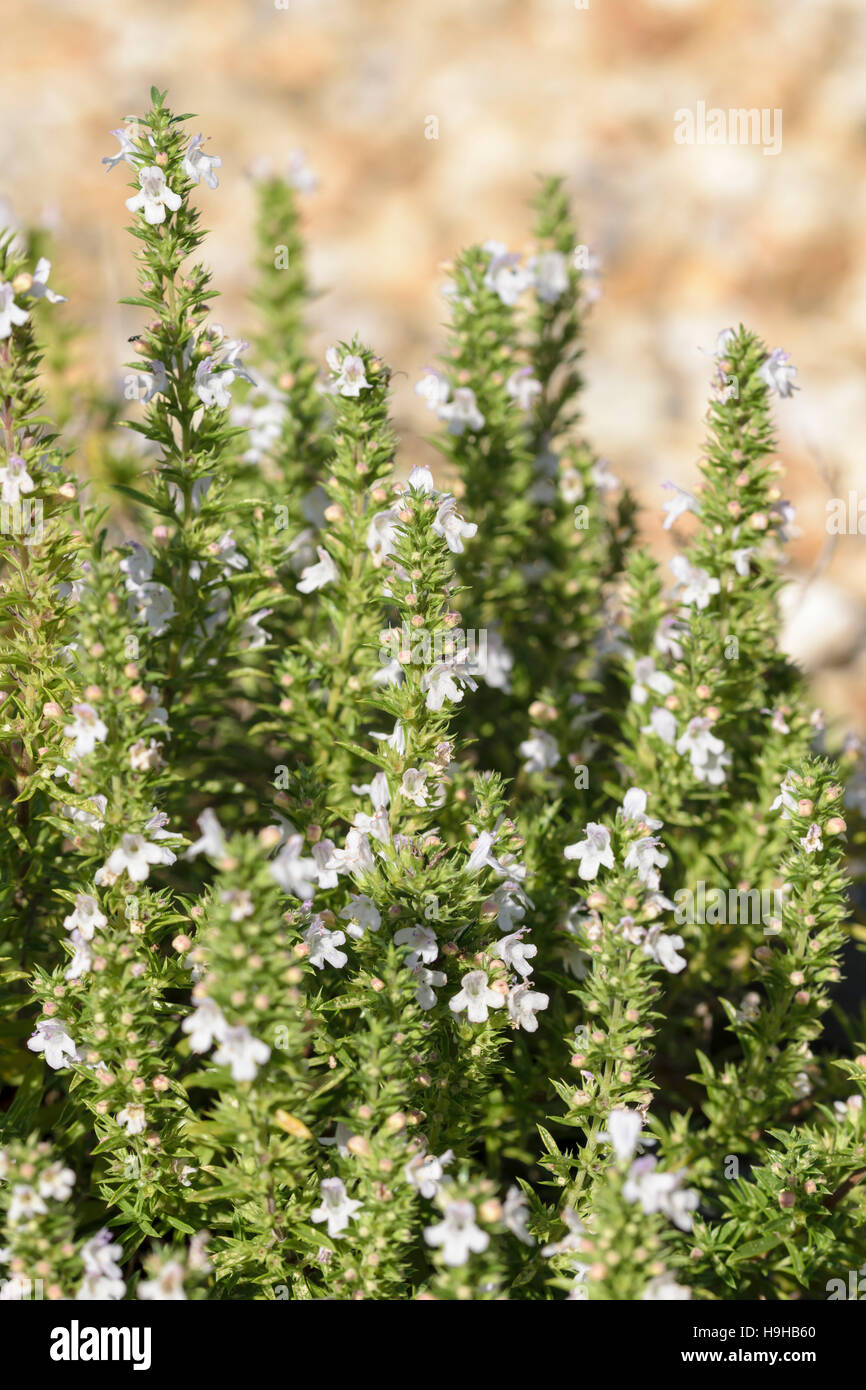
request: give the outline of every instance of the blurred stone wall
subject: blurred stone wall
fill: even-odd
[[[701,446],[711,347],[720,328],[743,321],[792,354],[802,391],[779,405],[780,450],[802,533],[791,546],[791,649],[817,671],[818,693],[839,727],[866,727],[866,541],[861,535],[827,536],[825,501],[858,488],[866,500],[862,446],[866,433],[866,3],[862,0],[616,0],[364,0],[59,0],[0,0],[4,57],[0,101],[0,190],[24,222],[46,216],[58,230],[63,278],[94,331],[96,370],[118,381],[135,317],[114,302],[133,288],[124,212],[125,169],[106,175],[99,158],[117,148],[108,130],[145,105],[151,83],[168,88],[174,109],[195,111],[224,164],[218,191],[200,190],[204,224],[214,229],[205,252],[225,297],[217,316],[236,333],[245,329],[252,200],[246,169],[261,156],[278,163],[300,146],[322,181],[307,203],[313,274],[325,294],[315,307],[316,348],[358,330],[404,375],[394,378],[405,461],[428,455],[428,420],[411,384],[442,342],[441,264],[463,243],[494,236],[521,250],[528,242],[528,201],[537,171],[562,171],[573,189],[585,242],[603,257],[606,284],[588,331],[586,420],[589,436],[646,504],[646,534],[667,553],[672,542],[659,525],[660,482],[692,483]],[[781,110],[783,143],[776,154],[757,144],[677,144],[674,112],[705,107]],[[438,119],[438,139],[425,139],[431,115]]]

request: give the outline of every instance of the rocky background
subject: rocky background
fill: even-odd
[[[313,275],[323,294],[314,310],[317,349],[357,329],[392,363],[405,464],[432,453],[422,437],[430,425],[411,385],[441,345],[443,262],[463,243],[495,237],[520,250],[528,242],[528,201],[538,170],[565,173],[579,207],[583,241],[603,258],[604,290],[587,332],[587,434],[643,500],[647,538],[663,550],[672,544],[660,527],[661,481],[691,485],[701,446],[711,347],[720,328],[743,321],[792,354],[802,391],[779,404],[780,448],[801,533],[792,543],[788,642],[793,653],[813,668],[835,738],[851,727],[866,733],[866,537],[827,535],[826,502],[861,488],[866,526],[863,442],[866,432],[866,7],[861,0],[400,0],[64,0],[2,0],[3,81],[0,85],[0,191],[23,224],[45,220],[56,233],[56,287],[73,287],[68,311],[88,324],[88,369],[119,390],[135,311],[117,308],[117,297],[133,292],[123,168],[108,176],[99,159],[117,148],[108,130],[145,106],[151,83],[168,88],[174,109],[194,111],[223,164],[219,190],[200,189],[204,223],[213,229],[206,253],[225,297],[216,316],[237,334],[246,331],[252,200],[248,169],[263,157],[276,166],[301,147],[321,181],[306,203]],[[675,110],[707,106],[782,110],[782,148],[773,156],[757,145],[682,145],[674,142]]]

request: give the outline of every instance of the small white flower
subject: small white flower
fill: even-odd
[[[43,256],[37,263],[32,275],[32,284],[26,293],[35,298],[45,298],[50,303],[60,303],[67,302],[66,297],[61,295],[50,288],[47,283],[51,268],[51,262]]]
[[[271,1048],[262,1041],[254,1037],[246,1026],[227,1027],[220,1040],[220,1046],[212,1057],[216,1065],[230,1065],[233,1080],[240,1082],[254,1081],[259,1067],[267,1062],[271,1054]]]
[[[140,834],[123,834],[119,847],[114,850],[107,860],[103,872],[119,877],[125,871],[132,882],[143,882],[147,880],[151,867],[155,865],[169,865],[175,862],[176,857],[171,850],[148,841]]]
[[[444,538],[451,553],[460,554],[464,552],[463,540],[472,538],[476,533],[478,528],[476,523],[467,522],[457,511],[455,500],[450,494],[444,494],[431,528],[434,532]]]
[[[7,1216],[9,1225],[16,1225],[34,1218],[47,1212],[47,1207],[33,1187],[26,1184],[16,1184],[12,1187]]]
[[[683,587],[682,602],[688,605],[694,604],[700,610],[706,609],[712,597],[720,592],[720,581],[704,569],[694,566],[683,555],[675,555],[670,562],[670,567],[678,584]]]
[[[428,1011],[434,1007],[437,1002],[434,990],[443,986],[447,983],[447,977],[444,972],[430,969],[419,960],[410,969],[416,983],[415,1000],[423,1010]]]
[[[116,1116],[117,1123],[125,1128],[129,1136],[133,1136],[143,1132],[146,1128],[147,1122],[145,1108],[143,1104],[135,1102],[129,1102]]]
[[[725,768],[731,764],[731,757],[725,750],[725,744],[711,732],[713,721],[702,717],[696,717],[689,721],[686,730],[677,740],[676,749],[678,753],[690,755],[692,769],[698,781],[720,786],[725,780]]]
[[[456,1013],[466,1010],[469,1021],[473,1023],[482,1023],[487,1021],[489,1008],[500,1008],[505,1002],[502,994],[489,988],[487,971],[479,969],[468,972],[462,977],[460,990],[449,1002],[450,1009]]]
[[[473,691],[478,687],[469,673],[468,665],[470,654],[467,648],[462,648],[449,658],[436,662],[422,677],[421,688],[426,694],[426,707],[433,711],[441,710],[445,700],[456,703],[462,701],[463,693],[460,682]]]
[[[220,1041],[225,1035],[229,1026],[218,1004],[211,997],[206,996],[199,1000],[194,1011],[183,1020],[181,1027],[183,1032],[189,1035],[190,1049],[193,1053],[200,1054],[207,1052],[216,1041]]]
[[[669,695],[674,689],[673,681],[666,673],[657,669],[652,657],[642,657],[635,662],[630,696],[634,703],[643,704],[649,699],[649,690],[663,696]]]
[[[614,868],[613,854],[610,843],[610,833],[604,826],[591,822],[587,824],[584,840],[566,846],[563,852],[565,858],[580,861],[579,876],[585,880],[595,879],[600,867]]]
[[[167,208],[173,212],[179,210],[182,199],[168,187],[163,170],[154,164],[140,168],[139,175],[140,192],[125,201],[127,209],[132,212],[143,211],[146,223],[156,225],[164,222]]]
[[[360,1201],[349,1198],[343,1181],[337,1177],[321,1180],[320,1188],[322,1201],[320,1206],[312,1210],[310,1219],[317,1224],[327,1221],[328,1237],[337,1238],[346,1227],[353,1216],[363,1206]]]
[[[423,399],[428,409],[435,412],[449,400],[450,388],[448,380],[442,373],[432,369],[427,369],[414,388],[415,394]]]
[[[290,835],[276,857],[269,866],[271,875],[283,891],[296,897],[302,901],[311,900],[314,894],[318,871],[318,867],[313,859],[302,857],[305,841],[303,834],[295,833]]]
[[[317,545],[318,563],[307,567],[302,570],[300,580],[296,586],[299,592],[308,593],[322,588],[338,578],[338,570],[332,558],[326,549]]]
[[[119,162],[124,161],[135,167],[139,157],[135,151],[133,138],[124,127],[110,132],[118,140],[120,147],[117,153],[111,156],[102,157],[101,163],[107,166],[106,172],[111,171]]]
[[[314,192],[318,186],[318,177],[311,168],[307,165],[304,151],[300,149],[295,149],[290,152],[286,164],[286,179],[290,186],[300,192],[308,194]]]
[[[674,934],[663,934],[660,925],[653,925],[648,929],[643,942],[643,951],[670,973],[675,974],[680,973],[687,965],[686,959],[677,953],[685,945],[682,936]]]
[[[658,852],[657,847],[660,843],[658,837],[652,836],[645,836],[634,841],[630,844],[624,860],[625,869],[635,870],[640,881],[645,885],[649,883],[654,868],[663,868],[668,862],[668,854]]]
[[[482,1253],[489,1245],[489,1235],[475,1224],[475,1207],[470,1201],[455,1201],[446,1205],[444,1218],[441,1222],[424,1229],[424,1238],[429,1245],[441,1248],[443,1262],[450,1267],[457,1267],[466,1263],[471,1253]]]
[[[755,551],[755,547],[745,547],[736,549],[732,553],[732,558],[737,574],[742,577],[748,577],[751,572],[751,558]]]
[[[651,831],[662,828],[662,822],[656,819],[647,817],[646,810],[648,795],[641,788],[631,787],[627,791],[623,800],[621,811],[622,818],[627,821],[635,823],[644,823]]]
[[[569,288],[568,262],[564,254],[554,250],[548,250],[535,255],[529,259],[528,269],[532,279],[532,285],[538,299],[546,303],[556,303]]]
[[[374,566],[379,568],[386,558],[394,553],[399,533],[399,524],[396,511],[388,509],[378,512],[372,517],[367,531],[366,544],[371,554]]]
[[[358,398],[362,389],[371,389],[371,384],[366,379],[364,361],[359,355],[347,354],[341,359],[337,348],[331,346],[326,353],[326,361],[335,378],[334,385],[341,395],[345,397]]]
[[[437,495],[432,472],[425,466],[414,466],[406,482],[409,489],[418,492],[428,495]]]
[[[381,915],[378,908],[369,896],[351,894],[348,903],[339,913],[340,918],[346,920],[348,924],[346,930],[348,935],[359,940],[364,934],[365,930],[377,931],[381,926]]]
[[[659,737],[666,744],[673,745],[677,737],[677,726],[675,717],[670,711],[663,707],[655,706],[651,712],[649,724],[641,727],[641,733],[652,733]]]
[[[218,185],[218,179],[215,170],[221,167],[222,161],[220,157],[212,156],[205,154],[203,149],[204,137],[200,132],[192,138],[188,147],[183,163],[183,171],[193,183],[198,184],[202,179],[212,189],[216,189]]]
[[[29,315],[27,311],[21,308],[15,303],[13,286],[8,282],[0,281],[0,339],[6,339],[11,335],[13,326],[21,326],[27,322]]]
[[[502,302],[509,306],[514,306],[522,293],[532,282],[532,276],[528,269],[519,267],[520,253],[509,253],[504,243],[491,239],[484,243],[482,249],[491,256],[483,280],[485,287],[497,294]]]
[[[326,963],[336,968],[341,968],[347,963],[348,957],[344,952],[338,949],[346,940],[345,932],[339,930],[335,931],[329,930],[319,918],[315,918],[304,934],[304,939],[308,946],[310,963],[317,969],[323,969]]]
[[[217,862],[226,857],[227,849],[224,833],[215,812],[212,808],[206,808],[197,819],[197,824],[201,832],[201,837],[188,848],[185,857],[192,860],[203,853],[213,862]]]
[[[692,1213],[699,1204],[699,1193],[682,1187],[685,1175],[682,1171],[672,1172],[662,1172],[657,1170],[655,1157],[646,1156],[635,1160],[623,1188],[623,1198],[629,1202],[639,1201],[646,1215],[661,1212],[674,1222],[682,1231],[692,1230]]]
[[[527,1032],[535,1032],[539,1028],[535,1013],[547,1008],[549,1004],[549,996],[545,993],[533,990],[531,984],[525,983],[517,986],[509,991],[507,1002],[509,1015],[513,1026],[518,1029],[522,1028]]]
[[[811,854],[824,849],[821,831],[821,826],[817,823],[811,823],[805,836],[801,837],[799,841],[805,852]]]
[[[516,403],[519,409],[525,412],[529,411],[533,408],[536,398],[542,394],[543,388],[541,382],[533,375],[531,367],[525,367],[514,370],[506,381],[506,392]]]
[[[36,1030],[27,1043],[28,1049],[36,1053],[44,1053],[46,1063],[54,1069],[59,1069],[79,1060],[79,1055],[76,1046],[67,1030],[67,1024],[59,1019],[48,1018],[37,1021]]]
[[[782,398],[790,397],[794,390],[799,389],[796,385],[794,380],[797,374],[797,368],[790,364],[790,354],[777,347],[771,353],[758,372],[758,376],[768,387]]]
[[[421,924],[416,924],[412,927],[399,930],[394,936],[395,945],[407,945],[412,948],[406,958],[406,964],[410,969],[420,963],[427,965],[431,964],[438,957],[438,943],[436,935],[432,929]]]
[[[108,919],[101,911],[97,901],[92,895],[81,893],[76,895],[74,910],[64,918],[63,925],[65,930],[72,932],[77,930],[84,939],[88,941],[93,939],[94,933],[106,925]]]
[[[673,1276],[665,1273],[652,1278],[646,1286],[641,1296],[641,1301],[686,1301],[692,1299],[691,1290],[675,1281]]]
[[[0,470],[0,482],[2,489],[0,500],[3,504],[16,507],[20,504],[21,495],[30,493],[34,490],[36,485],[29,473],[24,458],[15,454],[9,454],[6,463]]]
[[[445,1178],[445,1169],[453,1162],[454,1156],[453,1151],[449,1149],[438,1157],[428,1154],[417,1154],[404,1168],[405,1179],[424,1197],[429,1200],[435,1197]]]
[[[74,953],[64,974],[64,979],[73,980],[81,978],[90,971],[93,961],[93,955],[88,942],[80,931],[74,930],[70,933],[70,940],[74,947]]]
[[[64,727],[65,736],[74,740],[74,745],[68,754],[71,758],[78,759],[88,756],[94,751],[96,743],[105,741],[108,731],[107,727],[93,707],[87,703],[72,705],[72,713],[75,717],[72,723]]]
[[[141,1281],[137,1288],[137,1299],[145,1301],[185,1301],[187,1297],[184,1288],[184,1282],[186,1271],[183,1264],[176,1260],[167,1260],[162,1266],[155,1278]]]
[[[554,767],[560,760],[560,751],[556,739],[546,730],[532,728],[529,738],[520,743],[517,751],[524,758],[523,769],[526,773],[543,772]]]
[[[173,597],[169,589],[161,583],[148,582],[130,591],[128,602],[130,613],[146,623],[151,635],[158,637],[165,634],[175,614],[175,607]]]
[[[474,391],[467,387],[456,388],[452,401],[440,405],[437,411],[438,418],[447,424],[449,433],[460,436],[467,428],[474,432],[479,432],[484,428],[485,418],[478,407]]]
[[[355,874],[372,871],[375,865],[374,859],[367,835],[356,827],[348,831],[344,850],[335,849],[330,856],[327,867],[334,869],[339,873]]]
[[[644,1122],[640,1112],[626,1107],[617,1107],[610,1111],[607,1122],[606,1133],[602,1137],[612,1144],[617,1161],[628,1162],[635,1156]]]
[[[701,510],[700,505],[695,497],[672,482],[668,481],[662,484],[663,488],[673,494],[669,501],[663,503],[663,509],[666,515],[662,529],[669,530],[680,516],[689,511],[699,515]]]
[[[529,1246],[536,1243],[528,1228],[529,1212],[528,1200],[524,1191],[515,1184],[511,1184],[507,1192],[503,1206],[503,1221],[507,1228],[524,1244]]]
[[[530,943],[523,941],[523,931],[515,931],[501,938],[490,950],[491,955],[500,957],[508,966],[523,978],[527,978],[532,972],[533,966],[529,964],[529,959],[537,955],[537,947]]]
[[[428,774],[416,768],[409,768],[404,772],[401,782],[400,790],[402,795],[420,808],[426,807],[428,795],[426,784]]]

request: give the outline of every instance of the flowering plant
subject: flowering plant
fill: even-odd
[[[396,468],[387,364],[356,337],[311,357],[299,200],[314,182],[300,159],[260,181],[251,342],[214,323],[196,199],[223,179],[220,161],[155,89],[146,115],[125,121],[107,167],[126,166],[141,318],[126,384],[135,468],[115,468],[113,496],[79,475],[70,438],[51,425],[40,381],[40,342],[62,310],[36,237],[0,239],[0,481],[2,488],[0,1011],[2,1298],[101,1299],[818,1299],[866,1259],[866,1028],[833,993],[851,954],[846,851],[864,804],[858,746],[850,741],[834,758],[800,675],[778,647],[780,562],[792,517],[774,455],[772,405],[795,390],[795,368],[746,329],[723,331],[712,353],[707,445],[694,495],[670,483],[665,525],[690,537],[666,573],[638,541],[635,503],[580,432],[581,324],[598,291],[559,179],[540,183],[529,256],[492,241],[467,249],[452,267],[449,342],[415,387],[437,420],[441,470]],[[111,410],[92,422],[94,447],[118,463]]]

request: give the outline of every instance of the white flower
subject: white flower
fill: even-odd
[[[532,973],[533,967],[529,963],[529,958],[535,957],[538,948],[531,943],[523,941],[523,931],[515,931],[501,938],[490,950],[491,955],[500,957],[509,967],[522,977],[526,978]]]
[[[546,303],[555,303],[569,288],[568,264],[565,255],[555,250],[550,250],[536,254],[529,259],[528,269],[532,279],[532,285],[538,299]]]
[[[623,1198],[630,1202],[639,1201],[645,1213],[650,1215],[660,1211],[684,1232],[692,1229],[692,1213],[699,1204],[699,1193],[682,1187],[685,1175],[682,1171],[672,1172],[657,1172],[655,1157],[646,1156],[633,1163],[623,1189]]]
[[[148,582],[130,591],[130,596],[128,602],[130,613],[137,616],[146,623],[151,634],[155,637],[162,636],[168,629],[169,625],[175,614],[175,607],[173,597],[169,589],[161,583]]]
[[[189,1035],[191,1052],[201,1054],[209,1050],[215,1042],[223,1038],[229,1026],[218,1004],[211,997],[206,996],[199,1000],[193,1013],[187,1016],[181,1024],[182,1031]]]
[[[770,389],[783,398],[790,397],[794,390],[800,389],[796,386],[794,379],[797,374],[797,368],[790,364],[790,354],[777,347],[771,353],[758,372],[758,376]]]
[[[74,910],[64,918],[63,925],[65,930],[72,932],[77,930],[86,941],[92,940],[95,932],[105,926],[108,919],[100,910],[97,900],[91,895],[79,892],[76,896]]]
[[[300,580],[296,586],[299,592],[308,593],[322,588],[338,578],[338,570],[332,558],[326,549],[316,546],[320,563],[308,566],[302,570]]]
[[[216,189],[218,185],[218,179],[214,171],[222,166],[222,161],[220,157],[206,155],[203,150],[204,138],[201,132],[192,138],[188,147],[183,163],[183,171],[193,183],[198,184],[202,179],[212,189]]]
[[[617,1161],[628,1162],[633,1158],[637,1148],[644,1121],[639,1111],[623,1107],[617,1107],[610,1111],[607,1122],[606,1133],[602,1137],[612,1144]]]
[[[379,568],[387,557],[394,553],[399,532],[399,524],[396,511],[388,509],[374,514],[367,531],[366,544],[372,556],[374,565]]]
[[[460,990],[449,1002],[450,1009],[456,1013],[466,1011],[469,1022],[482,1023],[488,1020],[488,1009],[501,1007],[505,1001],[501,993],[493,990],[489,987],[488,976],[485,970],[480,969],[469,972],[462,977]]]
[[[0,339],[8,338],[12,332],[13,326],[21,326],[28,321],[29,313],[15,304],[13,286],[8,282],[0,281]]]
[[[304,836],[298,832],[290,835],[269,867],[272,876],[283,891],[294,896],[303,901],[313,899],[318,873],[318,867],[313,859],[303,858],[302,853],[305,843]]]
[[[94,750],[96,743],[105,741],[108,731],[104,722],[100,719],[96,710],[89,703],[81,703],[72,706],[72,713],[75,717],[72,723],[64,727],[65,736],[74,740],[74,745],[68,755],[75,759],[90,755]]]
[[[125,871],[132,882],[143,882],[147,880],[152,865],[169,865],[175,861],[175,854],[165,847],[148,841],[140,834],[123,834],[119,847],[114,850],[98,875],[107,873],[118,877]]]
[[[375,863],[367,834],[356,828],[351,828],[347,834],[345,848],[341,850],[337,849],[333,851],[327,864],[328,868],[336,869],[338,873],[359,873],[372,871]]]
[[[75,1186],[75,1174],[71,1168],[64,1168],[63,1163],[50,1163],[39,1176],[39,1197],[53,1197],[55,1202],[65,1202]]]
[[[470,539],[476,534],[478,528],[476,523],[467,522],[457,511],[455,500],[450,494],[444,494],[431,528],[434,532],[444,538],[451,553],[460,554],[464,552],[463,538]]]
[[[506,392],[517,404],[520,409],[526,412],[531,410],[537,397],[541,394],[543,389],[540,381],[533,376],[531,367],[525,367],[514,370],[506,381]]]
[[[75,930],[70,933],[70,939],[75,949],[70,962],[64,974],[64,978],[68,980],[79,979],[90,971],[93,960],[93,954],[87,941],[79,930]]]
[[[523,769],[526,773],[541,772],[553,768],[560,759],[559,747],[555,738],[548,731],[532,728],[529,738],[520,743],[517,752],[524,758]]]
[[[346,930],[348,935],[359,940],[364,934],[365,930],[377,931],[381,926],[381,914],[370,896],[350,894],[348,903],[339,913],[340,918],[348,922]]]
[[[470,1201],[455,1201],[446,1205],[444,1218],[441,1222],[424,1229],[424,1238],[429,1245],[441,1248],[442,1258],[445,1264],[451,1267],[457,1267],[466,1263],[471,1252],[482,1253],[489,1245],[489,1235],[475,1224],[475,1206]]]
[[[20,504],[21,494],[28,494],[34,490],[36,485],[29,473],[25,461],[20,455],[10,454],[4,467],[0,468],[0,483],[2,483],[2,492],[0,500],[4,504],[16,507]]]
[[[633,702],[639,704],[644,704],[649,697],[648,693],[650,690],[658,694],[666,696],[673,692],[674,686],[672,679],[664,672],[656,668],[652,657],[642,657],[635,662],[630,696]]]
[[[126,129],[122,128],[109,132],[120,142],[120,148],[117,153],[111,156],[102,157],[101,162],[107,166],[106,172],[111,171],[119,162],[124,161],[135,167],[138,156],[135,152],[133,139]]]
[[[641,727],[641,733],[652,733],[662,739],[666,744],[673,745],[677,737],[677,726],[675,717],[670,711],[663,707],[655,706],[651,712],[649,724]]]
[[[620,485],[619,479],[611,470],[608,460],[601,458],[595,462],[592,471],[592,480],[597,489],[603,492],[611,492],[616,490]]]
[[[423,399],[428,409],[432,411],[438,411],[439,407],[448,401],[450,390],[448,379],[438,371],[428,368],[414,387],[415,394]]]
[[[445,1169],[453,1162],[454,1156],[453,1151],[448,1149],[439,1157],[427,1154],[417,1154],[404,1168],[405,1179],[424,1197],[429,1200],[435,1197],[445,1178]]]
[[[362,1206],[362,1202],[348,1198],[344,1182],[337,1177],[321,1180],[320,1188],[322,1201],[320,1206],[312,1210],[310,1219],[317,1224],[327,1221],[328,1237],[337,1238],[346,1227],[353,1216]]]
[[[510,306],[515,305],[520,295],[532,282],[532,276],[528,270],[519,266],[520,258],[519,253],[509,253],[505,245],[495,240],[487,240],[481,248],[491,256],[483,280],[485,287],[497,294],[503,303]]]
[[[614,865],[613,853],[610,844],[610,833],[603,825],[590,822],[587,826],[584,840],[566,846],[563,852],[565,858],[580,861],[579,876],[586,881],[595,878],[601,866],[613,869]]]
[[[46,1063],[54,1069],[59,1069],[68,1065],[72,1062],[80,1060],[76,1046],[67,1030],[67,1024],[59,1019],[49,1018],[37,1021],[36,1030],[27,1043],[28,1049],[36,1053],[44,1053]]]
[[[50,288],[47,283],[51,267],[51,262],[43,256],[38,262],[32,274],[32,283],[26,293],[35,298],[45,298],[51,303],[58,303],[67,302],[66,297],[61,295]]]
[[[434,931],[422,924],[416,924],[411,928],[403,928],[394,934],[394,942],[398,945],[407,945],[412,948],[406,958],[406,964],[410,969],[420,963],[429,965],[438,957],[438,942]]]
[[[514,881],[498,884],[490,900],[496,911],[498,928],[505,933],[511,933],[515,924],[521,922],[525,916],[526,906],[531,904],[519,885]]]
[[[342,396],[357,398],[363,389],[371,389],[371,384],[366,380],[364,360],[355,354],[346,354],[341,361],[337,347],[330,347],[326,354],[326,361],[335,378],[334,385]]]
[[[724,743],[712,733],[712,721],[704,717],[696,717],[690,720],[685,731],[676,741],[676,751],[681,754],[688,754],[691,760],[692,769],[698,780],[719,786],[725,779],[724,768],[731,763],[730,755],[726,752]]]
[[[503,1221],[507,1228],[524,1244],[530,1246],[536,1243],[528,1229],[529,1209],[527,1196],[523,1190],[514,1183],[508,1189],[503,1206]]]
[[[743,547],[733,551],[731,555],[737,574],[743,577],[748,577],[751,571],[751,557],[755,552],[755,547]]]
[[[434,1007],[437,1002],[434,989],[443,987],[447,982],[447,978],[444,972],[431,969],[419,961],[410,968],[416,983],[415,1000],[423,1010],[428,1011]]]
[[[668,854],[658,852],[657,847],[660,843],[658,837],[652,836],[645,836],[634,841],[630,844],[624,860],[625,869],[635,870],[641,882],[645,885],[649,883],[654,868],[663,868],[668,862]]]
[[[407,480],[407,486],[411,490],[429,495],[436,495],[437,492],[432,473],[426,466],[414,466]]]
[[[385,742],[390,747],[402,755],[405,753],[406,746],[405,733],[402,722],[398,720],[395,723],[393,731],[390,735],[384,732],[379,732],[371,731],[371,736],[381,742]]]
[[[230,1065],[232,1078],[239,1082],[254,1081],[259,1067],[267,1062],[271,1054],[271,1048],[262,1041],[254,1037],[246,1026],[227,1027],[220,1040],[220,1046],[212,1057],[216,1065]]]
[[[125,201],[127,209],[132,212],[143,211],[146,223],[153,225],[164,223],[167,208],[173,212],[179,209],[182,201],[179,195],[173,192],[166,183],[163,170],[154,164],[140,168],[139,175],[140,192]]]
[[[188,848],[185,857],[189,859],[193,859],[203,852],[210,860],[216,862],[226,857],[227,849],[224,833],[215,812],[212,808],[206,808],[197,819],[197,824],[201,832],[201,837]]]
[[[150,739],[149,743],[142,739],[138,739],[129,750],[129,761],[132,771],[150,771],[162,767],[162,751],[163,745],[154,739]]]
[[[403,774],[400,789],[402,795],[419,807],[424,808],[427,804],[428,792],[426,787],[427,773],[416,768],[407,768]]]
[[[184,1288],[185,1269],[183,1264],[177,1260],[167,1260],[162,1266],[155,1278],[141,1281],[137,1288],[137,1299],[145,1301],[184,1301],[187,1297]]]
[[[347,940],[345,933],[339,930],[335,931],[329,930],[317,916],[304,933],[304,939],[308,946],[310,963],[317,969],[323,969],[326,963],[341,969],[347,962],[348,956],[337,948]]]
[[[793,794],[793,780],[794,773],[789,769],[780,785],[780,792],[770,806],[772,812],[782,807],[782,820],[790,819],[790,812],[797,810],[797,801]]]
[[[8,1221],[10,1225],[15,1225],[46,1213],[47,1207],[33,1187],[26,1184],[16,1184],[12,1187],[8,1210]]]
[[[533,990],[530,984],[524,982],[509,991],[507,1002],[509,1015],[515,1028],[522,1028],[528,1032],[535,1032],[539,1028],[535,1012],[548,1008],[549,998],[547,994]]]
[[[146,1128],[147,1122],[145,1108],[143,1104],[135,1102],[129,1102],[116,1116],[117,1123],[125,1128],[129,1137],[143,1132]]]
[[[626,821],[645,824],[651,830],[661,829],[662,821],[645,816],[648,797],[646,792],[636,787],[631,787],[627,791],[623,800],[621,811],[622,818]]]
[[[441,709],[445,700],[457,703],[462,700],[463,692],[459,683],[460,681],[472,691],[478,688],[468,671],[469,654],[468,648],[462,648],[446,659],[436,662],[422,677],[421,687],[426,693],[426,707],[434,712]]]
[[[103,1228],[82,1247],[81,1252],[85,1270],[84,1280],[76,1296],[77,1300],[100,1301],[105,1300],[116,1301],[123,1297],[126,1287],[117,1261],[123,1254],[121,1245],[113,1242],[111,1234],[107,1228]]]
[[[695,497],[672,482],[668,481],[662,484],[663,488],[673,494],[670,500],[663,504],[663,510],[667,514],[662,529],[669,530],[680,516],[689,511],[699,515],[701,510],[700,505]]]
[[[485,424],[485,418],[478,407],[474,391],[466,386],[455,390],[453,400],[440,405],[437,411],[438,418],[447,424],[449,433],[461,436],[467,428],[475,432],[481,431]]]
[[[304,151],[300,149],[295,149],[290,152],[286,164],[286,179],[290,186],[302,193],[312,193],[318,186],[318,177],[307,164]]]
[[[475,660],[470,664],[469,671],[474,676],[479,676],[489,687],[509,692],[511,688],[510,673],[514,664],[514,657],[503,641],[500,634],[492,628],[487,630],[486,641],[480,644]]]
[[[727,356],[728,350],[731,343],[736,339],[737,335],[736,330],[729,327],[718,333],[714,351],[714,355],[719,358],[723,358]]]
[[[705,609],[709,604],[712,597],[720,592],[720,581],[701,568],[694,566],[682,555],[675,555],[670,562],[670,567],[678,584],[684,588],[681,597],[683,603],[690,605],[694,603],[699,610]]]
[[[806,835],[800,838],[799,842],[805,852],[811,854],[824,849],[821,831],[821,826],[817,823],[812,822],[810,825]]]
[[[676,974],[683,970],[687,964],[686,959],[677,953],[685,945],[682,936],[673,934],[663,934],[660,925],[656,924],[648,929],[643,942],[643,951],[670,973]]]

